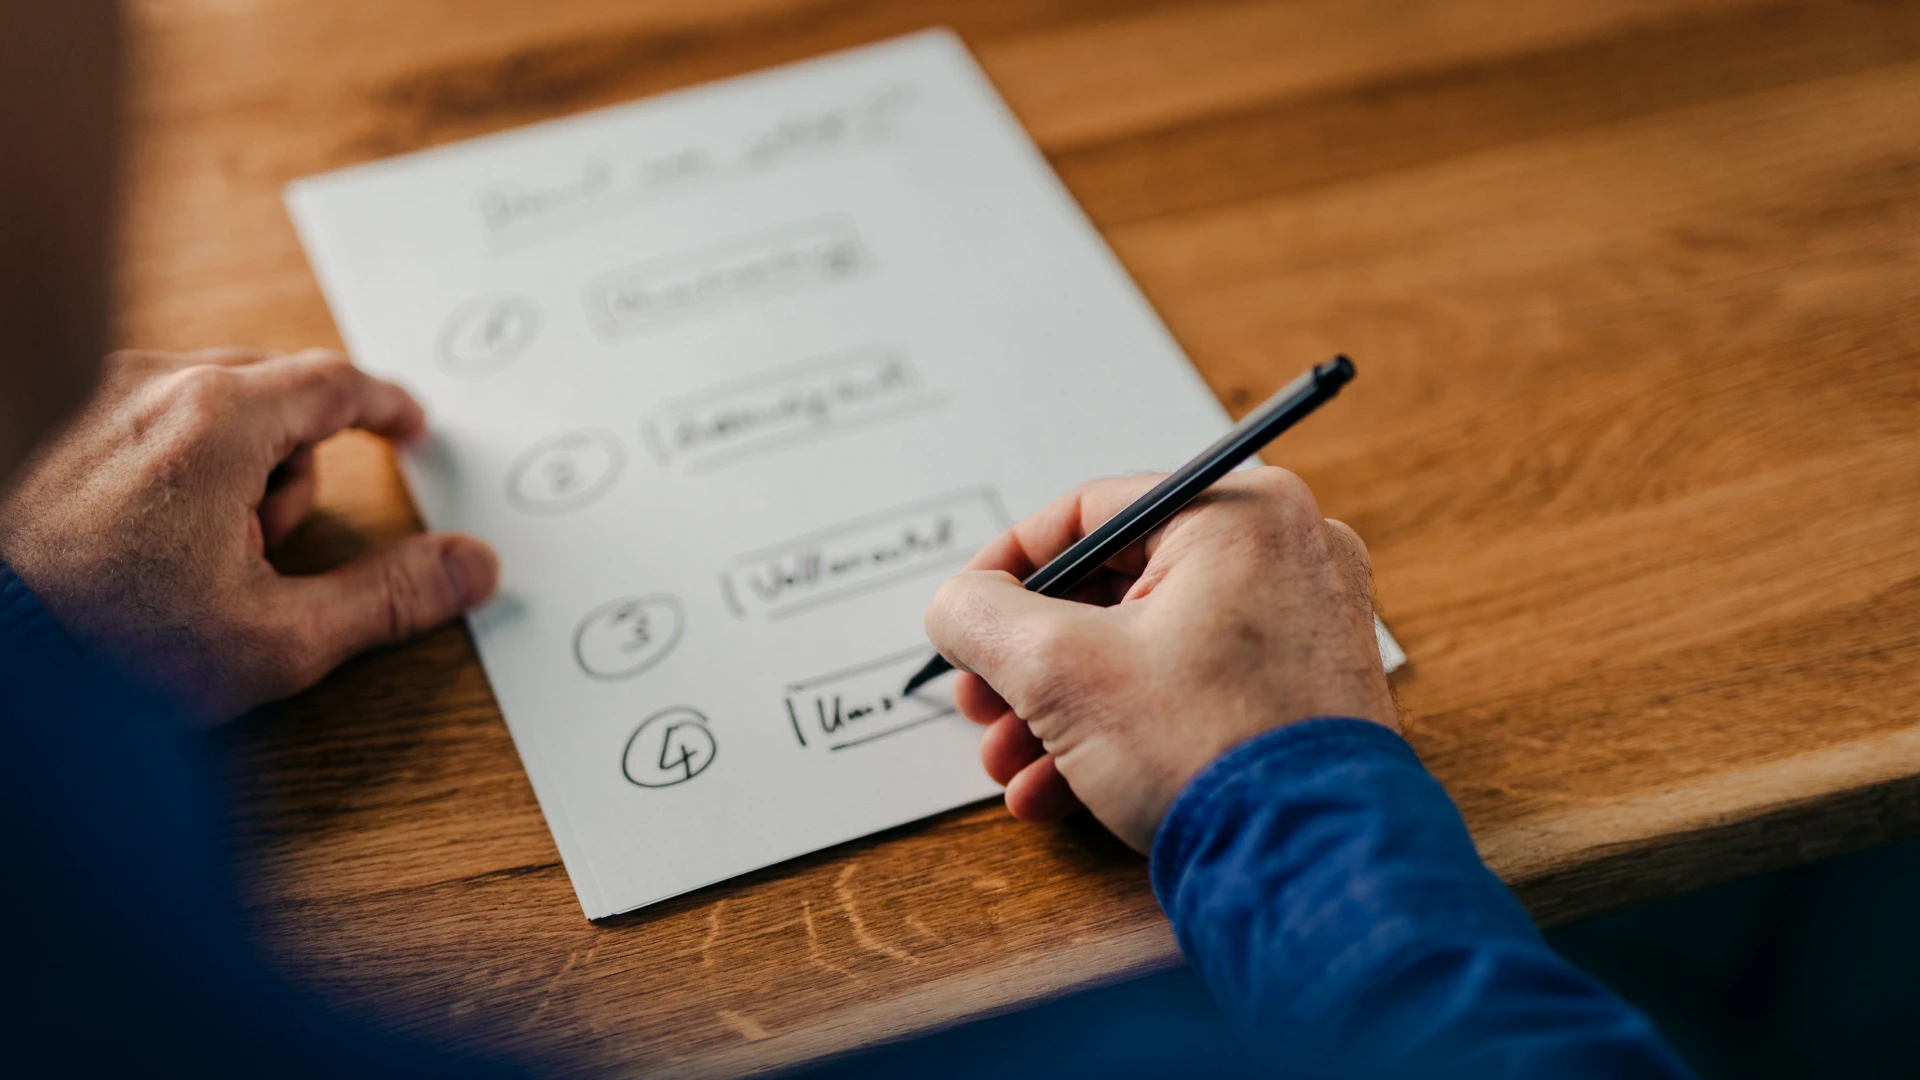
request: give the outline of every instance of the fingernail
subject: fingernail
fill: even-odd
[[[494,590],[498,573],[497,557],[487,545],[463,536],[443,546],[442,558],[444,571],[452,585],[459,605],[463,610],[478,604],[488,598]]]

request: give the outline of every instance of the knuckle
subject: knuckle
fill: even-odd
[[[949,577],[938,587],[929,607],[930,612],[950,613],[958,611],[969,591],[967,579],[967,574],[963,572]]]
[[[1032,665],[1044,669],[1058,668],[1075,649],[1070,635],[1058,623],[1042,622],[1027,629],[1015,644]]]
[[[203,444],[235,421],[238,410],[236,392],[231,372],[221,367],[191,366],[171,372],[148,384],[136,399],[130,418],[134,434],[151,433],[163,450],[162,459],[171,466],[184,463]]]
[[[924,613],[923,624],[929,638],[937,644],[956,630],[962,608],[966,587],[959,576],[949,578],[940,585]]]
[[[153,379],[169,370],[171,366],[169,355],[145,350],[123,349],[111,353],[102,361],[100,383],[112,399],[140,401]]]
[[[1258,521],[1270,535],[1292,536],[1301,534],[1310,528],[1319,529],[1322,519],[1312,493],[1303,480],[1288,470],[1271,467],[1253,471],[1249,479],[1259,499]]]
[[[1037,714],[1055,710],[1072,697],[1091,669],[1089,651],[1086,641],[1069,627],[1048,621],[1034,626],[1013,643],[1024,675],[1020,692],[1025,708]]]
[[[336,381],[345,381],[358,374],[358,370],[344,354],[328,350],[307,350],[298,355],[320,379]]]
[[[383,632],[388,641],[399,641],[424,628],[427,606],[425,594],[418,575],[409,572],[406,564],[398,559],[387,563],[383,570],[382,595],[384,600],[383,617]]]
[[[389,555],[379,569],[380,623],[374,630],[390,642],[398,642],[433,627],[458,611],[457,591],[436,550],[431,545],[415,544]]]
[[[168,384],[163,396],[168,408],[194,422],[207,423],[221,420],[229,416],[236,390],[234,373],[227,368],[209,365],[196,365],[181,369],[167,380]]]
[[[989,571],[964,571],[952,576],[939,587],[926,612],[925,623],[929,633],[941,633],[954,642],[975,638],[986,632],[994,622],[995,608],[983,593],[984,583],[1001,572]]]
[[[1277,506],[1289,510],[1296,510],[1303,506],[1312,506],[1313,499],[1310,489],[1298,475],[1286,469],[1275,467],[1267,467],[1255,471],[1254,476],[1264,495]]]
[[[1352,527],[1341,521],[1329,518],[1324,522],[1334,540],[1361,569],[1370,569],[1370,553],[1364,541]]]
[[[360,386],[360,373],[344,355],[327,352],[301,353],[303,371],[301,381],[306,392],[312,396],[320,412],[328,418],[337,417],[351,412]]]

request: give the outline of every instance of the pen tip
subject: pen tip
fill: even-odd
[[[907,682],[901,693],[903,697],[912,695],[914,692],[951,668],[942,655],[936,654],[934,658],[916,672]]]

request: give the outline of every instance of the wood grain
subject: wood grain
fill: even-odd
[[[1920,191],[1920,5],[1862,0],[1395,1],[711,0],[699,6],[624,0],[135,0],[133,125],[119,337],[146,346],[337,344],[338,339],[278,200],[288,179],[944,23],[961,33],[1227,404],[1246,407],[1308,360],[1341,348],[1364,369],[1333,422],[1291,434],[1278,454],[1372,544],[1382,607],[1414,659],[1399,685],[1414,744],[1459,802],[1484,853],[1543,921],[1559,921],[1911,833],[1920,822]],[[1139,861],[1087,822],[1028,829],[983,806],[849,845],[596,926],[583,921],[466,635],[453,628],[350,664],[314,692],[228,732],[240,832],[258,858],[254,906],[273,950],[334,999],[400,1027],[602,1067],[712,1076],[775,1067],[1177,960]],[[349,435],[322,448],[322,515],[301,535],[289,563],[315,568],[418,527],[383,447]]]

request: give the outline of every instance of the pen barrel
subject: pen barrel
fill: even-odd
[[[1023,581],[1025,588],[1047,596],[1060,596],[1083,581],[1102,565],[1171,517],[1194,498],[1338,392],[1357,373],[1349,357],[1339,355],[1301,374],[1253,411],[1222,438]]]

